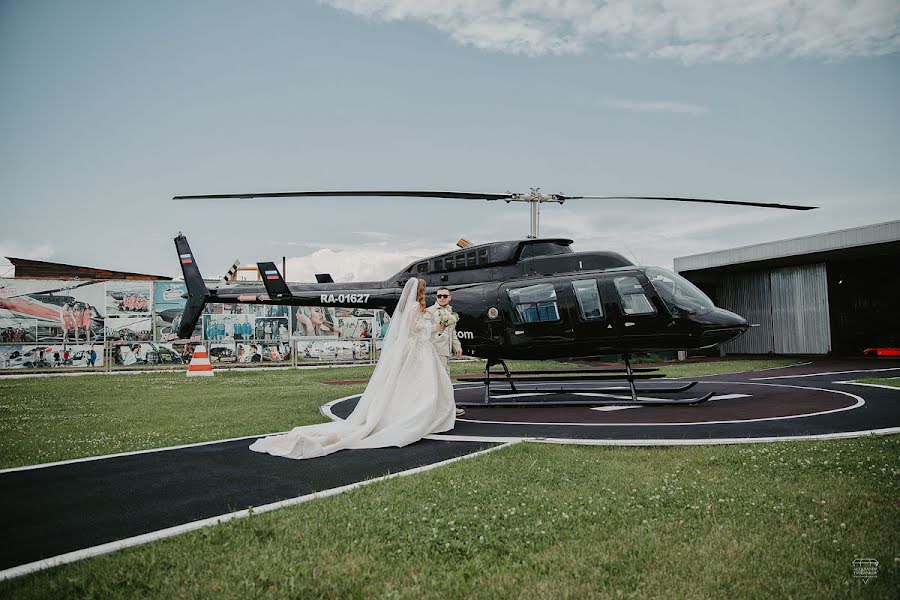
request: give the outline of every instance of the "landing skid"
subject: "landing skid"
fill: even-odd
[[[484,384],[484,394],[482,402],[457,402],[461,406],[563,406],[586,405],[628,405],[632,406],[651,405],[692,405],[704,403],[714,396],[712,392],[693,398],[656,398],[638,397],[645,394],[670,394],[684,392],[696,386],[697,382],[689,382],[682,385],[638,389],[635,385],[635,380],[655,379],[664,377],[654,368],[633,368],[630,363],[630,355],[624,354],[624,369],[593,369],[558,371],[527,371],[511,372],[502,359],[488,359],[483,376],[463,376],[457,380],[468,382],[480,382]],[[628,387],[612,386],[591,388],[556,385],[562,382],[593,382],[624,378]],[[570,397],[575,394],[606,394],[623,391],[630,392],[630,399],[614,398],[577,399]],[[551,396],[565,394],[567,399],[541,399],[540,397]],[[501,365],[503,373],[492,374],[491,369],[495,365]],[[523,395],[523,399],[508,399],[512,395]],[[527,384],[538,384],[539,388],[532,387]],[[497,383],[505,387],[501,389],[496,388]]]

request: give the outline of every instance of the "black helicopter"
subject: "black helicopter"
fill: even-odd
[[[189,337],[206,302],[380,308],[393,312],[405,283],[413,276],[426,280],[428,294],[443,286],[451,290],[453,310],[460,315],[457,332],[464,354],[487,359],[484,380],[486,401],[490,396],[491,366],[500,364],[506,376],[503,380],[516,390],[515,382],[564,382],[559,374],[544,371],[520,372],[513,377],[503,359],[586,358],[613,354],[622,355],[633,403],[654,403],[638,400],[633,381],[656,376],[631,367],[629,360],[632,353],[706,348],[732,340],[750,327],[745,318],[716,306],[701,290],[677,274],[659,267],[637,266],[618,253],[602,251],[573,252],[570,239],[537,237],[540,203],[604,197],[545,195],[534,189],[530,194],[483,194],[458,192],[364,191],[179,196],[174,199],[330,196],[410,196],[518,201],[531,202],[532,234],[528,239],[480,244],[418,260],[384,281],[337,283],[327,274],[317,275],[317,283],[287,284],[273,262],[257,263],[263,284],[233,284],[207,289],[185,236],[174,238],[188,290],[188,301],[180,323],[179,337]],[[666,200],[805,210],[815,207],[686,198],[626,197],[630,199]],[[600,381],[617,377],[609,369],[580,371],[580,381]],[[661,400],[657,403],[686,403],[706,400],[708,396],[685,400]],[[653,393],[682,391],[688,387],[651,389]]]

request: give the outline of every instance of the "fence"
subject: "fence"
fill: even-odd
[[[183,282],[165,281],[104,281],[0,279],[0,370],[39,369],[76,369],[113,370],[120,368],[175,366],[185,363],[197,343],[207,344],[213,364],[252,366],[266,364],[292,365],[373,361],[390,320],[384,311],[358,308],[300,307],[283,305],[211,304],[207,306],[190,339],[182,340],[175,335],[184,306],[186,289]]]

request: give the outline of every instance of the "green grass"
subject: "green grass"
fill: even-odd
[[[327,381],[366,380],[372,372],[373,366],[265,371],[219,370],[213,378],[188,378],[182,373],[155,373],[124,375],[88,375],[76,377],[30,378],[0,380],[0,468],[4,468],[91,456],[283,431],[296,426],[326,421],[318,409],[324,402],[363,391],[365,384],[331,385]],[[696,375],[727,371],[738,371],[787,364],[784,360],[761,360],[665,364],[662,370],[672,376]],[[578,368],[577,364],[546,361],[510,361],[511,369]],[[484,368],[481,361],[452,363],[453,375],[481,373]]]
[[[521,444],[415,476],[379,482],[342,495],[236,521],[143,546],[41,572],[0,584],[0,596],[21,598],[106,597],[179,598],[584,598],[589,597],[672,598],[820,598],[844,596],[893,598],[900,587],[900,436],[851,440],[662,449],[586,447]],[[875,558],[881,563],[877,577],[866,584],[850,575],[853,558]]]
[[[864,383],[883,385],[891,386],[900,388],[900,378],[879,378],[863,379],[857,381]]]
[[[896,597],[900,582],[900,436],[829,441],[676,448],[621,448],[520,444],[418,475],[374,483],[349,493],[243,519],[0,583],[1,598],[248,598],[564,598],[609,597],[649,598]],[[317,408],[325,401],[363,390],[364,385],[329,385],[326,381],[366,379],[372,367],[219,373],[212,379],[187,379],[182,373],[0,381],[0,455],[6,466],[282,430],[294,425],[324,420]],[[685,376],[777,366],[791,361],[729,361],[663,365],[668,375]],[[851,562],[858,557],[879,559],[879,576],[866,584],[852,577]],[[454,374],[480,372],[481,363],[454,363]],[[552,363],[513,363],[512,368],[549,368]]]

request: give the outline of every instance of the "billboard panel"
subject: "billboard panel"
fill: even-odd
[[[81,343],[102,340],[105,312],[104,297],[104,282],[82,282],[76,281],[0,279],[0,318],[14,328],[29,329],[36,325],[36,336],[38,342],[50,342]],[[18,327],[13,323],[22,323]]]
[[[337,337],[338,333],[337,329],[335,309],[331,307],[310,307],[302,306],[295,308],[292,313],[293,325],[293,333],[294,337]]]
[[[204,339],[217,342],[250,341],[253,337],[255,316],[246,314],[208,314],[203,316],[203,331]]]
[[[369,318],[361,317],[339,317],[337,325],[340,339],[369,340],[373,338],[374,323],[375,319],[370,317]]]
[[[107,316],[149,315],[151,311],[151,302],[152,294],[150,281],[107,281],[106,286],[106,300]]]
[[[123,342],[140,341],[148,341],[152,340],[152,318],[150,314],[146,314],[148,315],[109,317],[105,320],[106,339],[109,341],[119,341]]]
[[[141,343],[129,343],[117,344],[113,350],[114,364],[121,366],[144,365],[178,365],[183,364],[181,352],[168,343],[145,342]]]
[[[322,361],[365,360],[369,358],[370,350],[370,342],[366,341],[338,340],[324,340],[301,340],[295,342],[297,349],[297,361]]]
[[[169,342],[178,339],[177,332],[186,301],[187,288],[183,282],[165,281],[154,282],[154,297],[155,337],[156,341]],[[202,336],[202,324],[199,320],[190,339],[198,342]]]
[[[85,344],[78,345],[64,346],[58,344],[50,345],[6,345],[0,346],[0,369],[33,368],[86,368],[103,366],[104,351],[102,343],[89,345]]]

